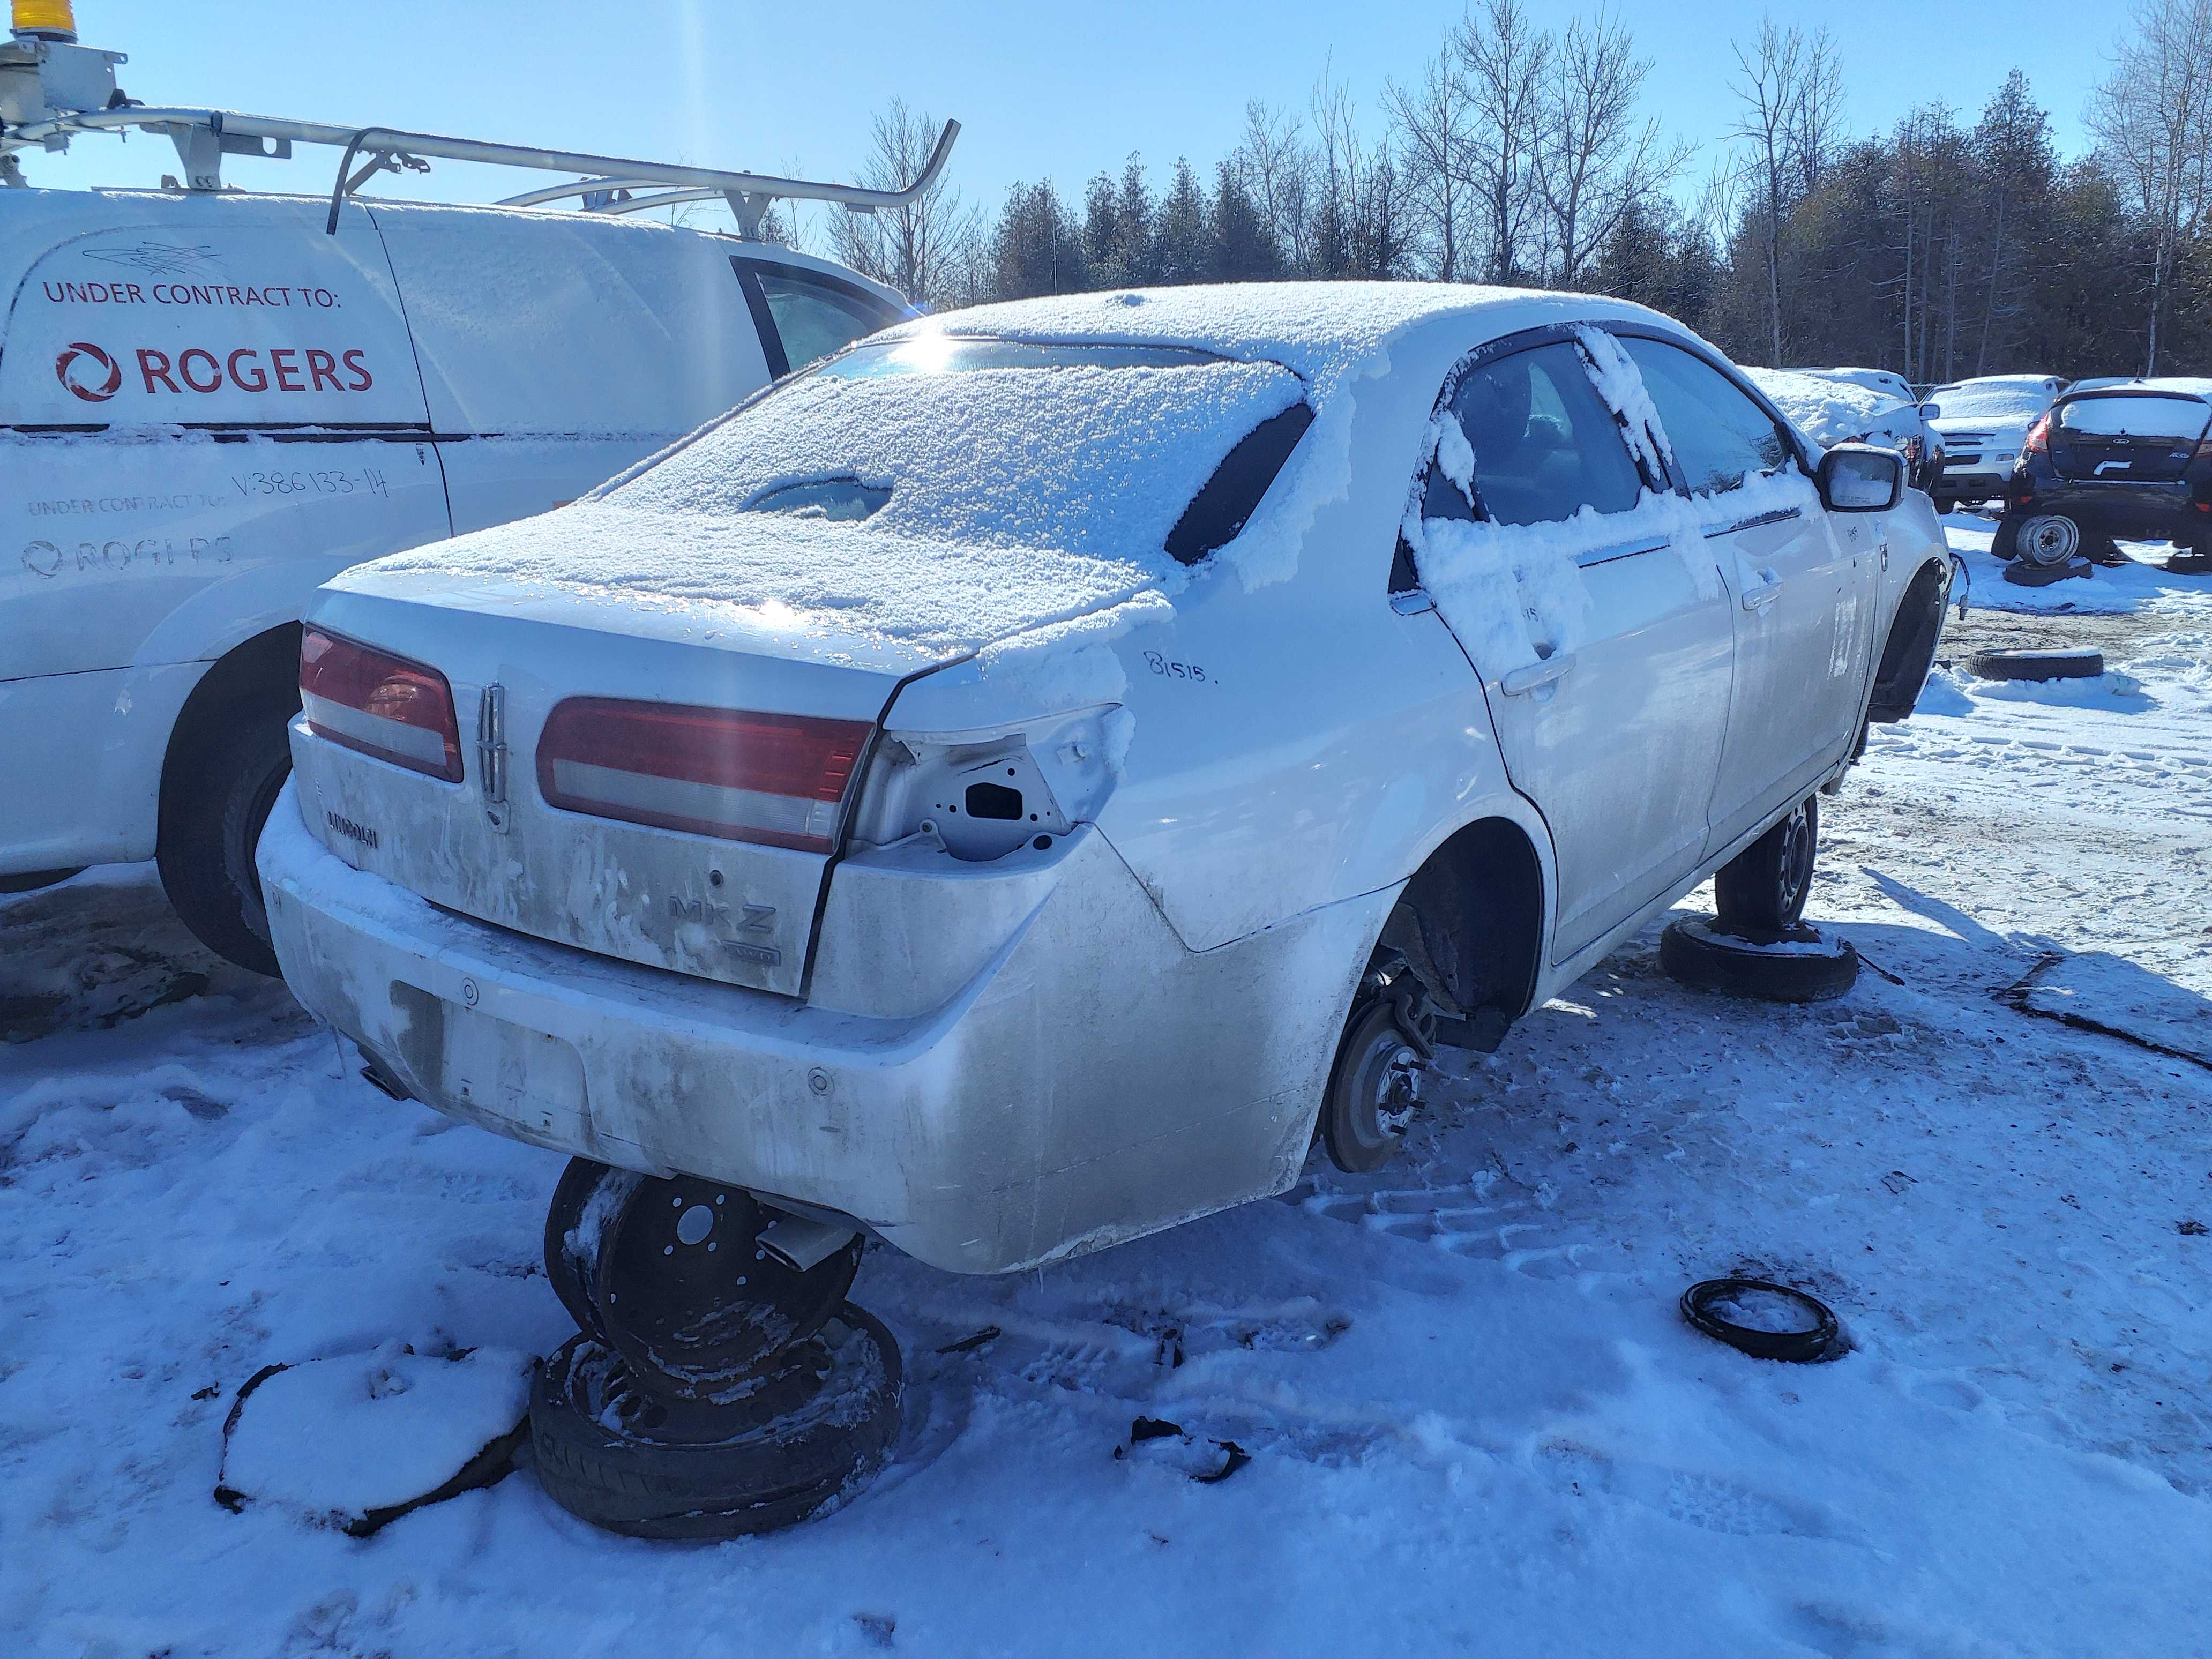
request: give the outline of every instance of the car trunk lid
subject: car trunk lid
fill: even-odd
[[[715,606],[643,605],[635,594],[595,593],[526,580],[447,581],[426,574],[382,577],[356,573],[319,600],[311,627],[430,667],[450,685],[461,755],[459,782],[385,762],[300,726],[294,744],[303,817],[331,851],[453,911],[525,933],[635,963],[783,994],[799,995],[823,879],[878,717],[902,681],[950,659],[944,654]],[[750,717],[723,746],[826,732],[843,746],[799,757],[816,770],[805,781],[770,763],[742,775],[715,769],[713,731],[704,772],[655,760],[653,750],[695,740],[698,721],[727,710]],[[625,719],[636,710],[664,711],[659,726]]]
[[[2171,482],[2181,479],[2212,417],[2212,406],[2194,397],[2098,392],[2059,404],[2047,428],[2051,462],[2062,478],[2094,482]]]

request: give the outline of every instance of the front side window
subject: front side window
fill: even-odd
[[[1625,512],[1637,505],[1642,482],[1612,414],[1597,397],[1575,346],[1560,341],[1507,356],[1468,371],[1453,392],[1448,408],[1472,453],[1472,501],[1462,489],[1454,447],[1442,444],[1428,477],[1423,505],[1424,518],[1467,520],[1478,515],[1498,525],[1520,526],[1568,520],[1587,507],[1601,514]]]
[[[1791,450],[1771,416],[1724,375],[1688,351],[1662,341],[1623,335],[1620,341],[1635,363],[1668,433],[1684,483],[1693,495],[1719,494],[1741,488],[1747,479],[1779,470],[1790,459]]]

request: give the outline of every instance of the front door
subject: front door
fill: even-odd
[[[1714,847],[1723,846],[1808,793],[1855,740],[1865,690],[1880,579],[1882,525],[1869,515],[1851,518],[1837,534],[1790,441],[1770,414],[1718,369],[1677,344],[1626,335],[1620,342],[1636,364],[1667,433],[1674,466],[1733,595],[1736,670],[1727,739],[1710,809]]]
[[[1682,541],[1680,514],[1655,498],[1593,383],[1587,359],[1572,339],[1552,337],[1518,349],[1492,348],[1456,372],[1424,489],[1416,562],[1423,583],[1480,675],[1511,782],[1541,811],[1553,836],[1556,868],[1555,961],[1589,945],[1694,870],[1707,840],[1706,806],[1728,726],[1733,638],[1727,598],[1702,537]]]

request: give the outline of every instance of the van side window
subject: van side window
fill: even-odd
[[[1474,501],[1465,498],[1442,461],[1431,464],[1424,498],[1424,518],[1466,520],[1477,514],[1499,525],[1520,526],[1567,520],[1588,507],[1602,514],[1628,511],[1638,500],[1643,483],[1612,415],[1599,399],[1573,346],[1562,341],[1513,354],[1468,371],[1452,393],[1449,409],[1473,453]]]
[[[773,376],[777,379],[832,353],[856,339],[902,320],[898,312],[877,296],[855,285],[805,268],[732,255],[731,261],[742,285]]]
[[[1718,494],[1739,489],[1748,477],[1781,469],[1793,452],[1771,417],[1737,386],[1710,365],[1680,348],[1644,337],[1617,336],[1638,369],[1666,430],[1687,488],[1692,494]]]

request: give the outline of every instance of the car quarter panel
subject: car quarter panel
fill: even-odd
[[[1441,366],[1429,368],[1443,347],[1402,349],[1405,379],[1359,382],[1340,394],[1353,408],[1323,411],[1291,465],[1333,477],[1337,491],[1311,510],[1290,578],[1249,587],[1230,549],[1212,559],[1162,620],[1144,622],[1112,643],[1127,684],[1121,701],[1133,720],[1122,778],[1100,817],[1101,826],[1189,947],[1203,951],[1314,908],[1407,879],[1425,855],[1465,822],[1524,807],[1505,779],[1480,688],[1453,637],[1433,611],[1400,614],[1387,592],[1393,550]],[[1303,483],[1287,467],[1274,490],[1296,492]]]
[[[477,926],[346,866],[305,832],[290,795],[280,800],[258,855],[275,939],[301,1001],[355,1039],[421,1099],[441,1110],[525,1140],[650,1173],[684,1170],[854,1217],[902,1250],[951,1272],[1004,1272],[1121,1241],[1285,1188],[1302,1167],[1343,1003],[1391,893],[1323,908],[1212,953],[1187,951],[1103,836],[1081,830],[1062,842],[1035,910],[946,1006],[915,1019],[871,1019],[661,972]]]

